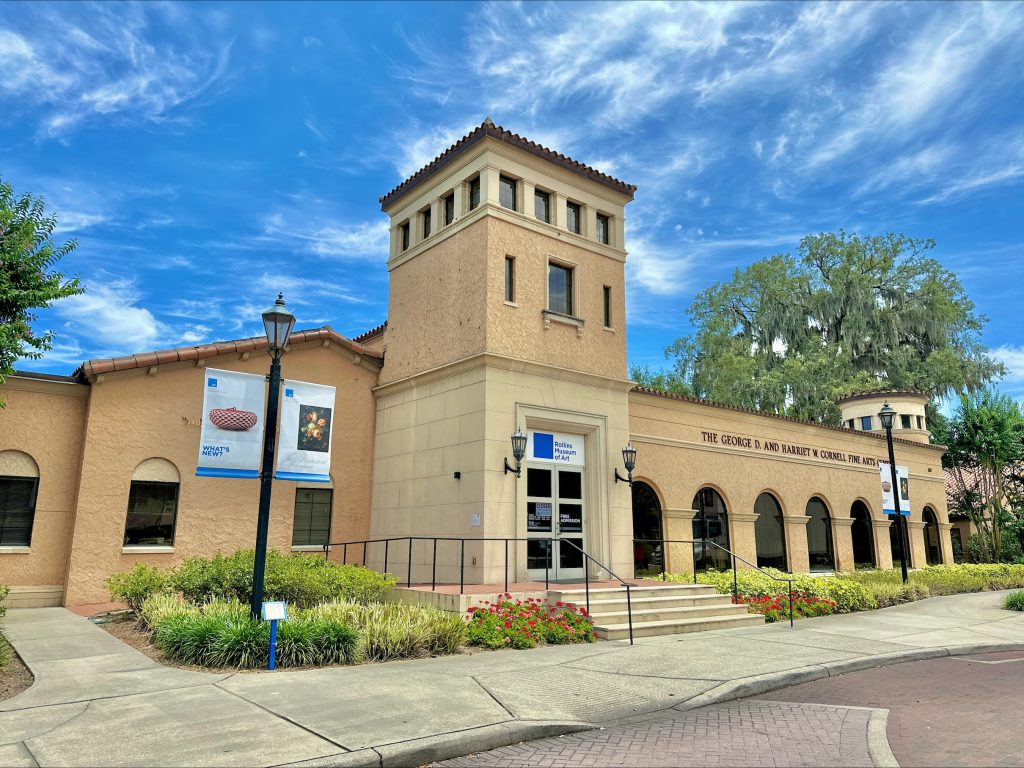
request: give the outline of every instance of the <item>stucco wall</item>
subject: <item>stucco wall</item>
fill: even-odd
[[[878,565],[885,567],[889,562],[886,520],[882,515],[878,466],[850,463],[850,456],[879,461],[887,458],[884,438],[845,430],[827,429],[807,424],[640,393],[631,393],[629,400],[631,436],[638,451],[635,476],[650,483],[656,489],[664,509],[689,510],[698,489],[710,485],[722,495],[730,515],[730,538],[735,552],[756,562],[751,530],[737,529],[752,512],[757,496],[764,491],[772,492],[781,505],[787,521],[786,531],[791,570],[806,570],[806,530],[802,528],[808,500],[816,495],[826,503],[833,518],[849,518],[853,501],[862,500],[876,523],[874,542]],[[920,521],[923,507],[930,504],[940,523],[948,523],[940,449],[901,442],[896,445],[897,462],[908,465],[911,481],[912,521]],[[839,568],[852,568],[852,550],[849,525],[833,524],[833,540]],[[795,446],[799,453],[782,453],[782,445]],[[942,531],[944,551],[948,552],[948,528]],[[767,443],[779,443],[779,452],[766,450]],[[842,459],[824,456],[825,451],[842,454]],[[922,537],[921,529],[915,529],[910,536]],[[915,552],[924,546],[912,541]]]
[[[39,481],[30,551],[0,550],[0,583],[16,587],[63,584],[68,557],[81,458],[89,387],[76,384],[48,382],[11,377],[1,391],[7,407],[0,410],[0,451],[17,450],[29,455],[38,466]]]
[[[254,546],[259,488],[257,481],[196,477],[194,473],[199,438],[205,369],[187,363],[158,366],[152,376],[142,369],[106,375],[100,383],[93,385],[65,602],[70,605],[108,600],[103,582],[109,574],[128,569],[139,560],[166,566],[194,556]],[[352,354],[309,343],[292,348],[282,359],[283,376],[337,386],[331,473],[334,484],[331,540],[365,537],[369,527],[374,406],[371,388],[375,382],[375,371],[353,362]],[[181,476],[174,552],[139,554],[121,551],[131,477],[138,463],[152,456],[172,461]],[[268,546],[284,551],[290,551],[296,482],[274,481]],[[208,359],[208,367],[262,374],[268,370],[268,356],[261,354],[242,361],[237,354]]]

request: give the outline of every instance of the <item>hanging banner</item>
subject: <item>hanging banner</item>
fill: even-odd
[[[331,449],[333,430],[332,419],[335,401],[335,387],[297,381],[284,380],[281,404],[280,434],[275,479],[310,482],[330,482]]]
[[[204,375],[204,398],[199,453],[196,475],[209,477],[258,478],[263,448],[263,415],[265,411],[265,397],[266,383],[265,376],[206,368]]]
[[[892,475],[889,463],[881,462],[880,467],[880,475],[882,490],[882,505],[884,514],[895,515],[895,503],[894,490],[892,484]],[[907,467],[897,465],[896,469],[899,497],[900,513],[904,516],[910,516],[909,479],[909,472]]]

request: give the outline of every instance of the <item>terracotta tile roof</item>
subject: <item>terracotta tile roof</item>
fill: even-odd
[[[357,343],[362,343],[380,334],[387,328],[388,323],[386,319],[383,323],[353,338],[352,340]]]
[[[155,351],[120,357],[89,360],[85,362],[74,371],[72,376],[89,376],[168,363],[206,359],[221,355],[266,350],[269,344],[265,336],[256,337]],[[381,366],[383,362],[378,355],[359,344],[342,336],[327,326],[321,328],[293,331],[288,346],[309,342],[326,340],[359,354]]]
[[[866,398],[873,398],[885,395],[902,396],[909,395],[929,399],[928,393],[920,390],[905,388],[880,388],[857,392],[838,399],[835,402],[839,404]]]
[[[437,173],[470,148],[488,136],[531,153],[538,157],[560,166],[569,171],[619,192],[632,198],[636,191],[636,185],[629,184],[521,136],[496,125],[488,118],[469,133],[403,182],[379,199],[383,211],[403,194],[404,194]]]
[[[808,420],[751,409],[740,406],[725,404],[689,396],[680,395],[642,386],[635,386],[632,391],[642,394],[682,401],[705,406],[734,411],[830,430],[876,439],[885,442],[885,436],[859,431],[850,430],[841,426],[823,424]],[[925,447],[945,451],[945,446],[935,444],[921,443],[900,438],[894,436],[894,442],[912,446]]]

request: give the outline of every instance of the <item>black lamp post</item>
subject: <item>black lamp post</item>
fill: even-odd
[[[511,437],[515,467],[511,467],[505,457],[504,462],[504,471],[506,475],[510,472],[515,474],[517,478],[521,477],[521,461],[525,455],[527,442],[527,437],[518,427],[517,430]]]
[[[263,457],[260,478],[260,492],[252,592],[250,609],[254,618],[260,619],[263,599],[266,555],[278,415],[279,395],[281,380],[280,360],[287,344],[296,319],[286,308],[282,294],[279,294],[274,306],[264,312],[262,316],[268,341],[268,352],[271,356],[271,366],[268,378],[269,386],[264,427]]]
[[[895,523],[897,527],[901,565],[902,580],[905,585],[908,581],[906,523],[900,510],[900,490],[895,462],[892,429],[896,411],[886,402],[878,414],[882,425],[886,432],[888,450],[895,511]]]
[[[632,484],[632,473],[635,466],[636,454],[637,452],[628,441],[627,444],[622,450],[623,462],[627,473],[627,477],[620,476],[616,467],[614,474],[614,479],[616,483],[620,481],[626,482],[631,488]]]

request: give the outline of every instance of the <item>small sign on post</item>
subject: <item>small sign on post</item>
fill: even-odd
[[[285,601],[270,601],[262,603],[262,618],[266,621],[270,621],[270,635],[269,658],[268,669],[272,671],[276,666],[276,654],[277,622],[287,620],[287,609]]]

